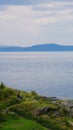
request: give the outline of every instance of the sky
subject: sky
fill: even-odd
[[[73,45],[73,0],[10,0],[0,0],[0,45],[26,46],[30,46],[38,44],[55,43],[62,45]]]

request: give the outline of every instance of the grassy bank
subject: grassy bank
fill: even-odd
[[[38,95],[36,92],[32,91],[31,92],[19,91],[15,89],[13,89],[6,87],[2,82],[0,85],[0,130],[73,130],[72,123],[72,116],[68,107],[68,105],[66,108],[64,101],[62,100],[57,99],[52,97],[53,98],[49,98]]]

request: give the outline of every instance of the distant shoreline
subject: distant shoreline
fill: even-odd
[[[68,45],[64,46],[66,45],[51,44],[39,44],[41,45],[36,45],[28,47],[14,46],[0,46],[0,52],[72,52],[73,50],[73,46],[66,46]]]

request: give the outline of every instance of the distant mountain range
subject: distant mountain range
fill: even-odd
[[[38,51],[36,52],[41,51],[73,51],[73,46],[67,46],[55,44],[40,44],[42,45],[38,45],[27,47],[13,46],[0,46],[0,52],[26,52],[26,51],[30,52],[31,50],[31,52]]]

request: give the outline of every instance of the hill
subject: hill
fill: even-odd
[[[40,44],[42,45],[38,45],[27,47],[13,46],[0,46],[0,52],[26,52],[27,51],[29,52],[38,51],[36,52],[41,51],[73,51],[73,46],[64,46],[56,44]]]
[[[2,82],[0,85],[0,130],[11,130],[9,129],[16,130],[51,130],[73,130],[73,113],[72,111],[73,101],[67,100],[69,101],[60,100],[54,97],[44,97],[39,95],[35,92],[33,91],[29,92],[21,91],[14,89],[13,89],[6,87]]]

